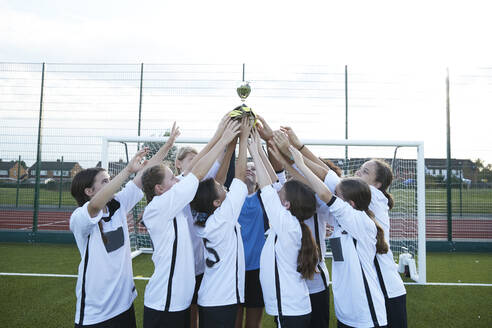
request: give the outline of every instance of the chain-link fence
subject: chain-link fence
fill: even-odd
[[[182,135],[195,138],[210,138],[218,120],[227,111],[241,103],[235,92],[243,73],[243,65],[155,64],[80,64],[0,63],[0,228],[2,238],[15,231],[38,233],[44,231],[67,231],[69,216],[75,205],[69,190],[72,177],[81,169],[100,165],[102,136],[161,136],[176,120],[181,127]],[[395,73],[389,69],[362,70],[349,66],[347,75],[344,66],[270,65],[246,65],[245,79],[251,81],[253,91],[246,102],[264,116],[274,128],[285,124],[294,126],[298,135],[306,139],[343,139],[345,135],[346,113],[348,108],[348,135],[350,139],[396,139],[425,140],[427,150],[441,145],[443,157],[426,158],[427,239],[449,240],[448,230],[451,226],[451,240],[458,241],[492,242],[492,169],[490,165],[492,150],[490,146],[475,146],[477,138],[482,138],[488,125],[480,119],[484,111],[492,109],[492,68],[477,68],[458,71],[451,77],[453,136],[467,128],[467,136],[452,139],[452,149],[465,156],[453,160],[451,186],[452,221],[448,220],[447,207],[445,143],[435,139],[445,140],[445,73],[441,71]],[[426,138],[421,128],[425,129],[424,121],[438,122],[432,125],[438,138]],[[333,154],[319,148],[319,156],[344,159],[344,154]],[[356,157],[381,157],[377,154],[354,154],[348,147],[348,159]]]

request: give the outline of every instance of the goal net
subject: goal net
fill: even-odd
[[[404,261],[404,265],[415,264],[413,270],[410,265],[411,277],[419,283],[426,283],[425,219],[425,168],[422,142],[335,140],[303,140],[317,156],[323,159],[329,159],[342,170],[342,176],[353,176],[363,163],[371,159],[377,158],[385,161],[389,164],[393,171],[394,178],[389,190],[394,199],[394,206],[390,213],[390,233],[389,237],[390,245],[396,263]],[[150,155],[154,154],[166,141],[168,137],[112,137],[103,139],[101,157],[102,167],[106,168],[111,176],[118,174],[139,148],[146,146],[150,148]],[[145,198],[135,206],[128,218],[128,224],[133,257],[141,253],[152,253],[152,243],[144,226],[139,222],[146,204]],[[164,161],[174,170],[174,161],[178,148],[186,146],[193,146],[199,151],[208,140],[193,138],[179,138]],[[329,244],[326,252],[330,254]],[[327,235],[332,232],[328,228]]]

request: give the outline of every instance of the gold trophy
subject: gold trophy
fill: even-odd
[[[249,117],[254,127],[256,123],[256,115],[251,108],[247,106],[244,102],[251,92],[251,88],[248,81],[242,81],[236,90],[238,95],[242,101],[241,105],[235,108],[230,113],[231,118],[239,120],[246,116]]]

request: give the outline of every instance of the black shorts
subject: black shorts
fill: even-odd
[[[238,306],[236,303],[231,305],[220,306],[206,307],[198,306],[199,312],[199,328],[234,328],[237,315]]]
[[[388,323],[388,327],[397,328],[407,328],[407,323],[406,300],[406,294],[393,298],[385,299],[387,317]]]
[[[308,313],[310,314],[295,316],[283,316],[282,319],[280,327],[283,328],[308,328],[311,320],[311,313]],[[278,316],[274,316],[274,321],[276,325],[276,327],[279,327],[278,320]]]
[[[321,292],[310,294],[311,307],[312,307],[310,328],[324,328],[329,327],[329,318],[330,302],[330,298],[329,287]]]
[[[88,325],[83,325],[75,324],[75,328],[136,328],[136,324],[134,307],[132,303],[130,308],[126,311],[112,318],[102,322],[96,324]]]
[[[196,275],[195,278],[195,288],[191,304],[197,305],[198,293],[203,277],[203,272],[202,274]]]
[[[264,307],[263,293],[262,292],[259,276],[259,269],[255,270],[250,270],[245,272],[245,283],[244,298],[244,302],[243,306],[247,308],[259,308]]]
[[[171,312],[167,311],[160,311],[146,307],[144,305],[144,310],[143,327],[146,328],[189,328],[190,326],[190,308],[182,311]]]

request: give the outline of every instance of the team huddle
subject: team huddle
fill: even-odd
[[[341,170],[331,162],[317,158],[289,126],[273,131],[262,116],[234,118],[228,113],[221,120],[213,137],[199,153],[192,147],[179,148],[175,163],[176,173],[162,163],[181,131],[174,124],[167,142],[147,161],[148,148],[140,149],[124,169],[113,178],[102,168],[84,169],[73,178],[71,192],[79,207],[71,214],[70,227],[81,255],[76,290],[75,327],[137,327],[133,302],[137,295],[133,276],[127,215],[145,195],[147,202],[140,223],[146,227],[152,242],[154,271],[145,289],[143,323],[145,328],[164,327],[242,327],[244,317],[246,327],[261,327],[263,309],[274,318],[277,327],[329,327],[330,277],[324,260],[327,240],[333,253],[331,282],[338,327],[406,327],[406,291],[389,247],[389,212],[394,202],[387,190],[393,179],[391,168],[383,161],[371,160],[364,163],[353,177],[341,178]],[[326,237],[327,226],[334,231]],[[248,163],[248,151],[252,161]]]

